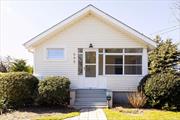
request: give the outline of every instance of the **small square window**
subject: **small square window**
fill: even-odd
[[[47,59],[54,60],[59,60],[64,59],[64,49],[62,48],[48,48],[47,51]]]
[[[99,53],[103,53],[103,49],[101,47],[99,50]]]
[[[78,48],[78,53],[83,53],[83,48]]]

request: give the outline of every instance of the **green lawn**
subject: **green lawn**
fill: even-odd
[[[159,110],[146,110],[124,109],[119,111],[115,109],[104,109],[104,111],[106,115],[108,120],[180,120],[180,112],[163,111]],[[139,111],[141,112],[136,112]]]
[[[72,112],[70,113],[65,114],[55,115],[49,116],[37,118],[34,120],[63,120],[67,118],[71,118],[72,117],[77,116],[81,113],[77,112]]]

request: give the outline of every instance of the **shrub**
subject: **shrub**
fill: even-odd
[[[138,87],[138,91],[142,91],[144,94],[144,87],[146,83],[146,82],[148,79],[149,78],[152,76],[149,74],[148,74],[144,76],[139,83]]]
[[[180,106],[180,75],[174,71],[165,71],[151,75],[147,80],[144,87],[144,91],[146,95],[150,101],[152,106],[163,107],[165,105],[170,107],[174,106],[178,107],[179,104]]]
[[[131,105],[136,108],[140,108],[144,106],[146,102],[146,100],[147,100],[145,95],[141,92],[134,92],[136,93],[131,93],[128,95],[128,99]]]
[[[46,105],[60,105],[65,106],[69,103],[70,97],[69,92],[70,82],[68,78],[64,77],[56,76],[52,76],[54,77],[46,77],[44,80],[40,81],[39,86],[39,104]]]
[[[0,91],[1,101],[3,98],[5,104],[9,107],[19,107],[23,106],[30,105],[32,104],[37,95],[38,89],[38,79],[32,75],[24,72],[14,72],[10,73],[5,73],[1,75],[0,76]]]

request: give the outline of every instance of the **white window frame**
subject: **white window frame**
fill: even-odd
[[[124,58],[123,53],[103,53],[105,54],[104,58],[105,64],[104,63],[105,68],[104,66],[105,75],[112,76],[119,75],[117,76],[122,75],[123,75],[123,71],[122,72],[122,74],[106,74],[106,66],[122,66],[122,70],[123,69],[123,63],[121,64],[106,64],[106,56],[110,55],[113,56],[118,56],[116,55],[122,56],[122,59],[124,59],[123,56]]]
[[[143,50],[142,53],[125,53],[125,48],[119,48],[124,50],[123,51],[122,53],[105,53],[105,49],[107,48],[104,48],[104,50],[103,55],[104,53],[103,57],[104,61],[104,65],[102,66],[104,66],[103,73],[105,76],[142,76],[143,74]],[[123,58],[123,63],[121,64],[110,64],[113,65],[118,65],[116,66],[121,65],[122,65],[123,70],[122,73],[123,74],[106,74],[106,68],[105,70],[107,64],[106,63],[106,55],[121,55]],[[129,64],[127,65],[137,66],[141,65],[142,72],[140,73],[142,74],[125,74],[125,55],[134,55],[134,56],[138,55],[142,56],[142,64]],[[111,49],[115,49],[117,48],[113,48]]]
[[[45,60],[48,61],[65,61],[66,59],[66,49],[62,47],[49,47],[45,48]],[[57,58],[53,59],[49,59],[48,56],[48,49],[63,49],[64,51],[64,58],[60,59],[62,58],[56,59]]]
[[[141,70],[141,74],[125,74],[125,71],[124,71],[124,75],[131,75],[129,76],[134,75],[143,75],[143,58],[143,53],[124,53],[124,64],[123,62],[124,66],[123,68],[124,68],[123,70],[125,70],[125,67],[126,66],[141,66],[142,72]],[[142,63],[140,64],[125,64],[125,56],[141,56],[142,62],[141,60]]]
[[[78,76],[83,76],[84,74],[84,48],[77,48],[77,69],[78,71],[77,72]],[[79,74],[79,60],[78,62],[79,57],[78,59],[79,55],[82,55],[82,61],[83,59],[82,64],[82,74]],[[81,52],[78,51],[78,49],[83,49],[83,51]]]
[[[96,58],[97,56],[96,66],[97,68],[96,75],[97,73],[96,77],[101,76],[143,76],[144,74],[144,65],[145,67],[144,59],[145,55],[144,55],[146,48],[141,48],[143,49],[142,52],[143,53],[125,53],[125,48],[110,48],[113,49],[123,49],[122,53],[107,53],[106,54],[105,49],[110,49],[108,48],[98,48],[96,54],[97,54]],[[132,55],[137,56],[135,55],[143,56],[141,57],[142,59],[142,64],[126,64],[126,65],[137,66],[141,66],[142,71],[141,74],[125,74],[125,59],[125,55]],[[121,64],[106,64],[106,55],[121,55],[123,58],[123,63]],[[123,70],[122,68],[122,74],[106,74],[106,65],[117,65],[122,66]],[[99,58],[99,54],[103,55],[103,74],[101,75],[99,75],[99,64],[98,62]],[[81,48],[83,49],[83,52],[82,53],[78,53],[78,50],[77,53],[79,54],[83,54],[83,62],[85,58],[84,58],[85,56],[84,51],[85,49],[88,50],[85,48]],[[83,74],[81,75],[77,75],[80,76],[84,76],[85,72],[84,74],[84,61],[83,64]],[[103,49],[103,52],[101,53],[99,53],[99,49]],[[92,50],[91,48],[90,51]]]

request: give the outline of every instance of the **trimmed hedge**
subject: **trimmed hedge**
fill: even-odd
[[[20,107],[24,106],[31,105],[33,104],[34,100],[37,96],[38,90],[38,84],[39,82],[37,78],[30,74],[25,72],[11,72],[9,73],[5,73],[0,75],[0,99],[3,100],[5,105],[12,107]]]
[[[178,108],[180,104],[180,74],[174,71],[172,71],[168,70],[170,71],[165,71],[158,73],[147,76],[144,77],[140,83],[139,88],[139,90],[142,90],[148,98],[148,102],[149,101],[151,106],[156,107],[161,107],[159,108],[167,107],[168,109],[172,109],[170,108],[174,107]]]
[[[44,80],[40,81],[38,90],[39,92],[39,104],[42,105],[52,106],[56,105],[60,106],[64,106],[68,105],[70,98],[69,92],[70,88],[70,82],[68,78],[64,77],[57,76],[54,76],[50,77],[46,77]]]

